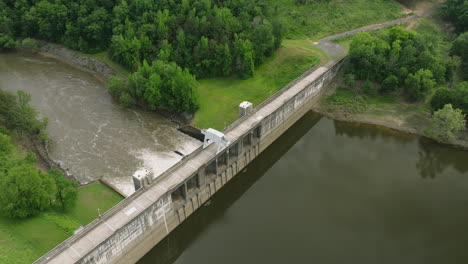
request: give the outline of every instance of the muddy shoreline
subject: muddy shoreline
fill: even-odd
[[[333,112],[326,111],[321,107],[314,107],[312,110],[330,119],[343,122],[356,123],[370,125],[389,129],[404,133],[415,135],[432,141],[439,144],[445,145],[461,150],[468,151],[468,131],[463,131],[464,135],[463,138],[458,138],[451,142],[438,142],[431,138],[424,135],[422,128],[418,128],[403,126],[375,120],[368,120],[357,117],[353,114],[349,114],[345,115]]]
[[[105,85],[107,83],[107,79],[112,76],[116,76],[126,81],[126,76],[119,76],[115,70],[112,67],[105,63],[96,59],[88,57],[77,51],[72,50],[60,44],[52,43],[40,40],[36,40],[38,46],[38,50],[19,49],[18,52],[36,53],[42,56],[49,57],[91,74]],[[142,110],[159,114],[179,126],[189,125],[194,116],[194,113],[180,113],[163,110],[152,111],[144,107],[136,106]]]
[[[116,71],[106,64],[93,58],[89,58],[78,52],[69,49],[61,45],[37,40],[37,48],[25,49],[21,48],[12,52],[20,54],[35,54],[56,60],[71,66],[82,71],[89,73],[100,82],[105,85],[107,78],[111,76],[117,76]],[[81,181],[67,170],[66,164],[62,164],[49,156],[48,146],[48,142],[41,141],[29,136],[24,136],[17,139],[17,143],[22,149],[35,153],[38,160],[36,164],[40,170],[45,171],[54,168],[59,170],[68,178],[72,180],[82,187],[95,181]],[[167,111],[150,111],[141,107],[136,107],[142,110],[159,114],[179,126],[189,123],[193,115],[174,113]],[[115,187],[98,179],[104,184],[116,189]]]

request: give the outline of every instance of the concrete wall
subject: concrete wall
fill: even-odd
[[[173,208],[168,216],[170,222],[169,227],[169,232],[186,219],[238,173],[271,144],[307,112],[311,109],[312,105],[319,97],[317,96],[322,90],[337,74],[342,64],[341,60],[309,85],[302,91],[276,111],[269,116],[265,117],[261,123],[261,137],[258,142],[247,149],[244,148],[237,161],[233,162],[223,171],[219,171],[215,178],[205,182],[205,187],[200,189],[195,195],[187,198],[187,202],[180,204],[178,208]],[[162,240],[168,233],[162,224],[157,225],[134,245],[126,248],[120,257],[115,258],[111,263],[133,263],[137,261]],[[252,134],[253,130],[249,134],[243,135],[243,138]],[[223,155],[224,151],[217,156]],[[143,229],[147,226],[143,224]],[[94,263],[92,262],[82,262],[85,263]]]
[[[261,111],[269,103],[272,112],[262,111],[268,115],[258,117],[259,121],[251,124],[253,126],[234,139],[230,138],[233,142],[226,148],[199,166],[196,172],[190,175],[170,189],[159,199],[142,210],[124,225],[114,231],[107,222],[103,221],[90,224],[95,226],[87,227],[89,232],[100,224],[106,224],[112,231],[105,240],[95,246],[83,256],[71,258],[69,263],[91,264],[110,263],[135,263],[186,219],[255,158],[310,109],[317,96],[339,71],[343,61],[339,61],[327,70],[320,68],[323,73],[318,75],[305,74],[294,82],[304,84],[295,94],[279,97],[283,93],[294,91],[287,87],[258,107],[248,116],[238,121],[224,132],[228,133],[234,127],[245,125],[243,121]],[[61,256],[61,261],[51,261],[51,263],[63,263],[63,252],[75,246],[79,246],[80,239],[87,235],[83,232],[69,239],[37,261],[37,263],[46,263]],[[135,199],[140,194],[136,194],[127,200]],[[277,102],[283,98],[289,98],[283,102]],[[119,208],[114,208],[113,216]],[[121,206],[120,211],[127,207]],[[312,80],[306,78],[312,76]]]
[[[261,123],[262,133],[260,148],[260,152],[264,151],[269,145],[279,137],[307,112],[311,109],[313,103],[317,101],[320,97],[319,94],[324,91],[324,87],[332,81],[339,71],[344,61],[340,60],[327,71],[321,75],[307,86],[305,89],[298,93],[295,97],[284,103],[283,107],[282,107],[263,119]]]

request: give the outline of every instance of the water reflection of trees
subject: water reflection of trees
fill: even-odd
[[[419,142],[419,148],[418,152],[419,158],[416,164],[421,177],[426,178],[434,178],[448,168],[452,167],[460,173],[464,173],[468,172],[468,152],[455,149],[449,146],[439,144],[428,139],[420,138],[418,144]]]
[[[410,142],[415,139],[415,136],[407,133],[403,133],[392,129],[380,126],[359,123],[351,122],[338,121],[334,120],[335,134],[338,136],[345,136],[362,139],[368,139],[385,138],[386,140],[390,140],[398,142]]]
[[[426,178],[434,178],[448,168],[452,167],[460,173],[464,173],[468,172],[468,152],[455,149],[449,146],[439,144],[431,140],[422,137],[418,139],[418,159],[416,166],[421,177]],[[404,133],[383,127],[372,125],[349,122],[334,121],[335,133],[338,136],[347,136],[352,138],[367,139],[373,139],[383,138],[387,141],[391,141],[399,143],[411,142],[417,138],[416,136]]]

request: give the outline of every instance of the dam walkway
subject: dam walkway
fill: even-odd
[[[336,75],[342,64],[341,60],[329,67],[312,68],[257,107],[249,114],[243,116],[223,131],[230,143],[219,152],[215,143],[205,148],[200,147],[158,177],[149,185],[140,189],[89,224],[36,261],[35,263],[134,263],[182,222],[249,163],[310,109],[314,98]]]
[[[254,108],[253,112],[239,119],[223,131],[230,143],[223,150],[218,152],[216,144],[212,144],[206,148],[200,147],[155,179],[150,185],[140,189],[40,258],[35,263],[84,263],[88,264],[107,263],[133,263],[137,261],[210,198],[215,193],[240,172],[256,157],[308,111],[330,81],[336,76],[342,65],[345,52],[338,44],[331,42],[332,39],[361,32],[403,23],[426,16],[432,12],[432,8],[422,14],[369,26],[327,37],[316,43],[317,47],[325,51],[329,57],[338,56],[323,67],[315,67],[306,72],[260,105]]]

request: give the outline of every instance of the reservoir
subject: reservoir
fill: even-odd
[[[151,251],[140,260],[139,264],[194,264],[217,263],[229,264],[248,263],[326,263],[408,263],[468,263],[468,160],[468,152],[460,151],[417,137],[377,127],[334,121],[309,112],[249,165],[244,172],[235,177],[206,204],[191,216]]]
[[[139,261],[140,264],[271,263],[449,263],[468,263],[468,152],[458,150],[417,137],[377,127],[334,121],[309,112],[196,212]],[[92,75],[52,59],[36,55],[0,54],[0,78],[3,89],[14,91],[21,89],[32,94],[32,104],[39,110],[41,115],[49,117],[50,155],[84,183],[103,177],[127,193],[134,191],[130,175],[144,165],[158,174],[182,158],[175,151],[186,154],[201,146],[199,142],[177,131],[175,125],[153,113],[123,108],[113,102],[103,83]]]
[[[20,89],[32,94],[32,105],[49,120],[47,130],[50,137],[49,152],[51,158],[58,162],[83,183],[95,180],[102,177],[125,193],[130,195],[134,190],[131,175],[143,166],[151,169],[156,176],[183,158],[174,151],[187,155],[202,143],[178,131],[175,124],[154,113],[124,108],[115,103],[107,91],[104,83],[92,75],[51,58],[35,55],[11,54],[0,54],[0,84],[4,90],[15,91]]]

